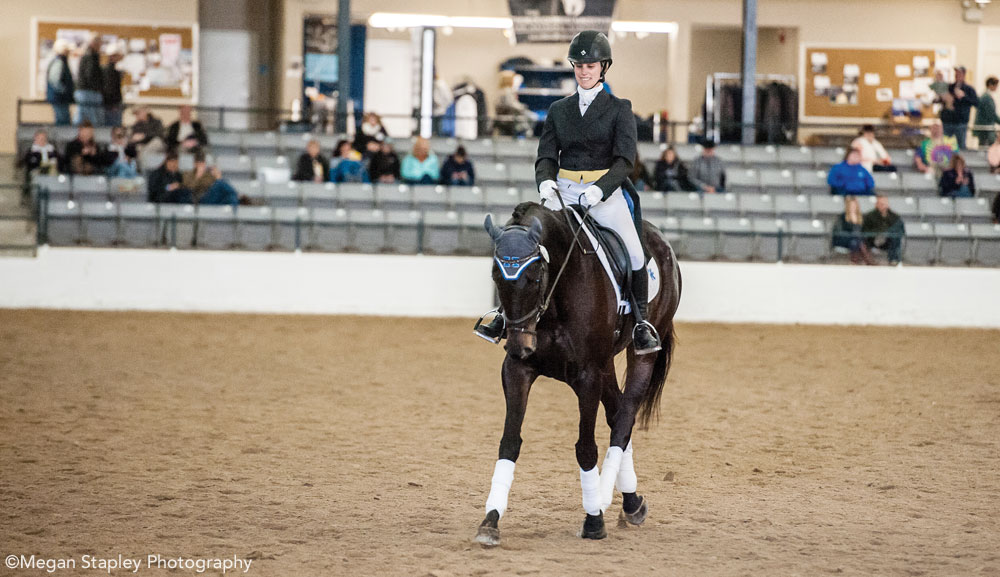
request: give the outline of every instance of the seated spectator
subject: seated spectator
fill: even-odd
[[[239,195],[229,182],[223,179],[221,172],[217,167],[208,167],[204,151],[198,151],[195,155],[195,166],[193,170],[183,175],[182,183],[184,188],[190,191],[192,199],[196,204],[213,205],[230,205],[235,206],[240,203]]]
[[[678,157],[672,144],[663,151],[660,158],[656,163],[654,169],[655,189],[664,192],[693,191],[694,187],[689,180],[687,167]]]
[[[629,177],[637,191],[643,191],[652,186],[652,180],[648,171],[637,151],[632,171]]]
[[[48,133],[45,129],[40,129],[35,132],[32,144],[24,156],[22,162],[27,171],[30,175],[39,174],[55,174],[59,172],[59,166],[62,161],[61,157],[54,145],[48,141]]]
[[[1000,131],[998,131],[997,138],[989,148],[987,152],[987,160],[991,174],[1000,174]]]
[[[939,183],[939,192],[942,197],[974,197],[976,193],[973,173],[967,166],[964,158],[960,155],[956,154],[952,159],[951,168],[942,173]]]
[[[103,174],[107,168],[106,161],[106,152],[103,146],[97,143],[94,137],[94,130],[92,125],[89,121],[85,121],[79,126],[77,138],[66,144],[64,159],[65,165],[62,171],[76,175],[86,175]]]
[[[169,150],[178,150],[182,152],[192,151],[208,145],[208,137],[200,122],[191,118],[192,109],[189,105],[180,106],[178,120],[171,124],[167,132],[166,143]]]
[[[354,150],[350,142],[346,140],[340,140],[336,147],[337,156],[331,159],[330,181],[340,183],[347,182],[363,183],[371,182],[367,170],[363,164],[361,154]]]
[[[455,186],[473,186],[475,183],[475,173],[473,163],[468,159],[465,146],[458,146],[454,154],[450,155],[443,164],[440,171],[441,175],[441,184]]]
[[[381,142],[380,150],[372,157],[369,163],[369,171],[370,177],[374,182],[389,183],[394,183],[400,180],[401,176],[400,173],[401,165],[399,157],[394,151],[392,142],[388,138]]]
[[[515,85],[519,83],[517,74],[510,70],[504,70],[500,76],[500,91],[495,108],[495,115],[494,128],[497,134],[507,136],[524,136],[532,131],[532,127],[537,119],[537,115],[518,99]]]
[[[861,154],[857,149],[849,149],[846,154],[844,161],[830,168],[827,180],[831,188],[831,194],[838,195],[852,195],[857,196],[874,194],[874,183],[873,176],[860,164]]]
[[[412,184],[437,184],[440,179],[440,168],[437,156],[431,151],[429,142],[426,138],[418,137],[415,141],[411,152],[405,156],[401,164],[401,176],[405,183]]]
[[[949,167],[952,156],[959,152],[958,140],[953,136],[945,136],[942,124],[938,121],[930,126],[930,136],[923,141],[917,148],[914,155],[914,164],[918,171],[925,173],[935,173],[939,174]]]
[[[703,143],[702,155],[693,162],[689,178],[697,190],[704,193],[716,193],[725,191],[725,166],[723,161],[715,155],[715,143],[710,140]]]
[[[163,164],[158,168],[150,173],[148,179],[148,201],[155,203],[175,203],[188,204],[193,203],[192,192],[183,186],[183,176],[179,169],[179,160],[176,152],[168,152]]]
[[[120,126],[112,127],[111,136],[112,140],[108,147],[105,164],[108,166],[107,171],[109,177],[133,178],[138,176],[137,154],[135,145],[129,142],[125,128]]]
[[[136,120],[131,129],[130,143],[135,144],[140,160],[148,153],[162,153],[166,148],[164,137],[164,128],[162,123],[150,110],[147,106],[141,106],[133,110]]]
[[[373,112],[369,112],[364,114],[362,123],[357,131],[353,145],[354,149],[362,154],[363,157],[368,158],[380,149],[380,145],[387,137],[387,133],[381,122],[379,115]]]
[[[853,196],[846,196],[844,200],[845,210],[837,219],[834,224],[832,234],[832,246],[848,249],[850,253],[850,259],[853,264],[875,264],[870,255],[862,231],[863,218],[857,198]]]
[[[892,166],[890,157],[881,143],[875,137],[875,130],[872,124],[867,124],[862,127],[858,137],[853,140],[850,147],[859,150],[861,157],[861,164],[871,173],[878,171],[881,172],[896,172],[896,167]]]
[[[862,226],[862,231],[865,237],[865,242],[869,250],[876,248],[883,250],[887,253],[889,264],[894,265],[898,264],[900,260],[902,241],[905,234],[905,226],[901,218],[894,212],[890,210],[888,197],[884,195],[878,195],[876,202],[876,208],[864,215]]]
[[[306,150],[299,158],[297,164],[292,180],[306,182],[325,182],[329,172],[329,161],[321,153],[321,148],[318,140],[312,139],[307,143]]]

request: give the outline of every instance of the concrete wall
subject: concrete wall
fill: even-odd
[[[37,259],[0,258],[0,308],[48,308],[63,309],[355,314],[475,318],[492,307],[494,290],[490,274],[492,261],[488,258],[251,253],[106,249],[42,249]],[[686,321],[982,327],[1000,328],[1000,307],[996,307],[996,295],[1000,293],[1000,269],[905,268],[682,262],[684,292],[677,318]]]

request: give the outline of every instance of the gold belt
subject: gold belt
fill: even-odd
[[[579,171],[564,169],[560,169],[558,173],[558,177],[567,179],[577,183],[583,183],[594,182],[607,173],[610,169],[594,170],[589,170]]]

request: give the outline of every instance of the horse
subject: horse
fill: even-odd
[[[570,215],[571,207],[556,212],[531,201],[518,205],[503,228],[495,225],[490,214],[483,223],[495,246],[492,276],[500,298],[507,331],[506,354],[502,366],[502,386],[506,402],[506,417],[484,519],[477,530],[476,541],[488,548],[500,544],[499,521],[506,509],[515,466],[522,443],[520,434],[531,385],[541,375],[567,383],[578,397],[579,427],[576,456],[581,472],[585,518],[580,537],[599,540],[607,536],[603,515],[613,500],[615,485],[623,494],[622,515],[628,524],[641,525],[649,511],[646,500],[636,492],[637,479],[633,468],[631,434],[637,421],[643,429],[658,415],[658,406],[676,342],[673,319],[680,300],[681,278],[674,250],[655,227],[644,220],[641,228],[649,256],[657,261],[661,274],[649,283],[659,282],[659,291],[649,305],[649,320],[664,338],[660,352],[638,356],[631,345],[632,314],[621,322],[615,291],[594,251],[583,251],[583,245],[590,242]],[[597,468],[598,450],[595,438],[597,411],[602,402],[610,429],[610,445],[599,473]],[[628,347],[624,388],[620,389],[615,375],[614,357]]]

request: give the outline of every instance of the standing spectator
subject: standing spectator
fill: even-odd
[[[946,105],[941,114],[941,119],[944,124],[944,134],[955,137],[960,150],[966,150],[966,136],[972,107],[978,105],[978,99],[975,89],[971,86],[965,83],[966,71],[965,66],[957,66],[955,70],[955,82],[948,85],[948,94],[943,97]],[[948,110],[949,100],[953,108]]]
[[[321,148],[318,140],[313,139],[307,142],[306,151],[298,158],[297,166],[291,180],[307,182],[325,182],[329,172],[329,161],[321,153]]]
[[[466,149],[462,146],[458,146],[455,152],[446,159],[441,168],[441,184],[455,186],[474,186],[475,182],[475,173],[473,164],[467,155]]]
[[[77,107],[75,123],[79,125],[85,120],[89,121],[92,126],[103,126],[103,75],[100,63],[100,35],[91,32],[86,50],[79,63],[78,74],[74,96]]]
[[[651,177],[645,164],[641,159],[637,151],[632,171],[629,178],[637,191],[644,191],[648,188],[653,186],[653,182]]]
[[[987,160],[991,174],[1000,174],[1000,131],[996,133],[997,137],[987,151]]]
[[[62,171],[76,175],[84,175],[103,174],[106,168],[106,152],[103,147],[97,143],[94,137],[94,130],[89,121],[85,120],[79,125],[77,138],[67,144],[65,149],[64,160],[66,164]]]
[[[433,99],[434,133],[437,135],[442,135],[442,127],[444,123],[444,117],[448,109],[454,101],[454,96],[451,88],[445,80],[435,73],[434,78],[432,98]]]
[[[366,112],[363,117],[363,121],[356,134],[353,147],[364,156],[368,157],[378,151],[381,143],[387,138],[387,133],[378,114],[371,112]],[[369,145],[375,141],[375,147],[370,150]]]
[[[862,231],[865,237],[866,244],[869,249],[876,248],[883,250],[887,253],[889,264],[896,265],[900,261],[902,241],[905,234],[905,226],[901,218],[894,212],[890,210],[888,197],[884,195],[878,195],[875,209],[865,214],[862,223]]]
[[[429,142],[426,138],[418,137],[415,141],[411,152],[404,157],[401,166],[401,176],[405,183],[412,184],[436,184],[440,179],[440,167],[438,157],[431,151]]]
[[[939,192],[942,197],[974,197],[976,193],[973,173],[968,168],[962,156],[956,154],[952,159],[951,168],[943,172],[939,182]]]
[[[948,83],[945,79],[943,69],[935,69],[934,81],[928,86],[934,95],[936,101],[940,102],[945,94],[948,92]]]
[[[208,167],[206,160],[205,153],[200,150],[195,153],[195,165],[193,170],[183,175],[183,188],[188,189],[195,203],[207,205],[238,205],[240,201],[239,195],[229,182],[222,178],[221,171],[216,167]]]
[[[847,151],[844,161],[830,168],[827,180],[831,188],[831,194],[838,195],[870,196],[874,194],[874,182],[872,174],[861,165],[861,154],[859,150],[851,148]]]
[[[369,165],[369,171],[370,177],[373,182],[389,183],[394,183],[400,180],[401,163],[398,155],[394,152],[392,141],[388,138],[381,143],[380,149],[371,159]]]
[[[996,124],[1000,122],[996,108],[996,95],[1000,80],[994,76],[990,76],[986,81],[986,89],[978,101],[973,133],[979,140],[980,148],[991,146],[996,139]]]
[[[29,150],[26,152],[22,162],[29,174],[56,174],[59,170],[59,166],[61,162],[61,158],[56,148],[49,142],[47,130],[40,129],[35,132],[33,142]]]
[[[138,176],[137,154],[135,145],[129,142],[125,128],[117,125],[111,132],[111,142],[108,147],[106,161],[108,176],[112,177],[133,178]]]
[[[930,126],[930,136],[923,141],[917,148],[914,155],[914,164],[918,171],[925,173],[940,173],[950,166],[951,159],[958,151],[957,139],[953,136],[944,136],[942,123],[936,122]]]
[[[848,249],[850,253],[850,259],[853,264],[874,264],[863,236],[863,219],[857,198],[853,196],[846,196],[844,200],[845,210],[837,219],[834,224],[832,234],[832,246]]]
[[[344,140],[340,140],[337,144],[336,150],[337,156],[331,160],[330,177],[330,181],[340,183],[345,182],[366,183],[370,182],[369,174],[362,161],[361,154],[354,150],[350,141]]]
[[[188,204],[193,203],[191,191],[183,187],[183,176],[179,169],[179,160],[176,152],[169,152],[161,166],[150,173],[148,180],[148,201],[155,203],[177,203]]]
[[[171,124],[168,129],[166,143],[169,150],[179,150],[183,152],[194,151],[208,145],[208,137],[200,122],[191,118],[192,109],[188,104],[180,107],[178,112],[179,116],[178,120]]]
[[[716,193],[725,191],[725,166],[723,161],[715,155],[715,141],[708,140],[703,143],[702,154],[693,163],[689,178],[697,190],[704,193]]]
[[[687,166],[679,159],[673,146],[671,145],[663,151],[660,158],[656,163],[654,169],[655,189],[663,192],[674,191],[689,191],[695,189],[689,180]]]
[[[122,60],[121,51],[117,43],[111,43],[106,50],[108,61],[102,72],[102,79],[103,85],[102,90],[105,124],[114,127],[122,125],[122,76],[116,65]]]
[[[71,71],[68,62],[68,56],[70,49],[69,43],[63,39],[57,39],[53,46],[54,56],[47,67],[46,100],[52,105],[56,125],[69,125],[71,121],[69,105],[74,102],[73,98],[75,87]]]
[[[875,130],[872,124],[867,124],[862,127],[858,137],[853,140],[850,147],[859,150],[861,157],[861,163],[868,172],[872,173],[876,171],[889,172],[895,172],[896,168],[891,165],[891,160],[887,152],[883,146],[875,137]]]

